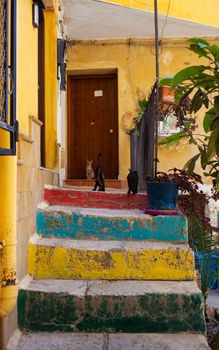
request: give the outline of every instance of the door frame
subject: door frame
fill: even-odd
[[[66,179],[71,179],[71,177],[69,177],[69,165],[71,161],[70,156],[69,148],[71,147],[71,136],[69,132],[69,124],[71,120],[71,81],[72,79],[101,78],[114,77],[116,81],[116,102],[115,100],[117,115],[117,147],[116,151],[117,151],[118,173],[117,180],[119,177],[119,124],[119,120],[118,97],[118,70],[116,69],[102,69],[101,73],[96,70],[91,70],[77,71],[70,71],[67,76],[67,119],[66,128],[67,153],[67,160],[66,175]]]

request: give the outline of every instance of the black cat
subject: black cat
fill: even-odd
[[[138,179],[139,181],[138,173],[137,171],[129,169],[129,173],[127,177],[128,185],[128,194],[130,194],[132,192],[134,194],[138,193]]]
[[[103,155],[104,154],[100,153],[98,155],[98,167],[96,168],[95,175],[95,185],[93,189],[93,191],[97,191],[96,190],[98,186],[98,191],[105,191],[104,175],[103,170],[100,163],[103,163]],[[101,160],[102,158],[102,162]]]

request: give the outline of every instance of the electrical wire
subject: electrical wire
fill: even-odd
[[[167,11],[165,20],[162,30],[161,39],[159,40],[160,42],[161,43],[163,39],[164,35],[164,30],[167,23],[167,22],[169,15],[170,8],[171,4],[171,0],[169,0]]]

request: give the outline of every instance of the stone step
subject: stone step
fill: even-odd
[[[96,208],[122,209],[131,209],[135,208],[142,209],[146,207],[147,203],[147,198],[146,193],[141,193],[134,195],[127,195],[127,191],[118,191],[94,192],[91,190],[59,188],[48,186],[44,190],[44,198],[49,204],[54,205],[59,205],[76,206]]]
[[[46,237],[56,237],[65,238],[88,239],[111,240],[154,240],[180,242],[187,242],[187,222],[184,216],[150,216],[137,209],[128,210],[87,208],[58,206],[46,206],[42,204],[37,211],[37,232]]]
[[[205,333],[204,308],[204,303],[202,294],[194,281],[179,282],[161,281],[101,281],[73,280],[69,281],[63,280],[32,280],[28,275],[21,283],[18,298],[18,322],[20,330],[45,331],[98,332],[137,332],[141,333],[154,332],[162,333],[169,332],[196,332]]]
[[[83,279],[125,279],[158,280],[191,280],[195,278],[194,263],[194,255],[191,249],[185,244],[176,244],[160,242],[159,243],[142,241],[103,241],[81,240],[70,240],[54,238],[43,238],[36,234],[29,240],[28,269],[29,273],[36,279],[44,278]]]
[[[206,337],[203,335],[186,333],[188,334],[150,334],[152,333],[144,334],[107,334],[85,333],[50,333],[46,332],[28,333],[23,333],[17,330],[10,342],[7,350],[61,350],[59,349],[66,350],[186,350],[210,350],[209,346],[208,346]]]

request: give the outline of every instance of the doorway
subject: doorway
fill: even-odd
[[[118,107],[117,74],[111,74],[109,75],[92,75],[68,76],[68,119],[67,123],[68,147],[68,172],[67,170],[68,179],[86,179],[86,159],[93,160],[93,168],[97,168],[97,158],[99,153],[103,153],[103,158],[101,164],[106,179],[118,179]]]

